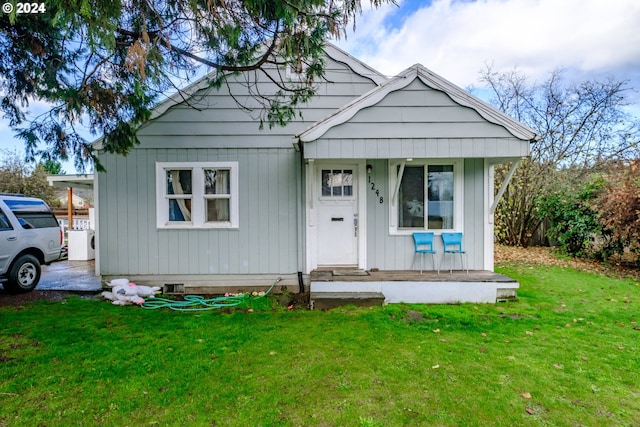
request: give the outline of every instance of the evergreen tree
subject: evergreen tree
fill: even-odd
[[[102,136],[102,148],[109,153],[127,154],[137,141],[136,129],[150,117],[150,110],[159,97],[175,89],[187,80],[203,73],[202,69],[217,71],[210,85],[220,85],[229,73],[306,64],[304,80],[293,85],[283,79],[275,82],[281,90],[265,102],[266,120],[271,124],[284,124],[293,117],[297,107],[314,95],[313,81],[323,76],[324,67],[321,54],[325,40],[330,37],[340,37],[361,11],[360,0],[171,0],[48,0],[38,13],[18,14],[16,9],[0,16],[0,91],[3,95],[0,109],[24,143],[28,159],[42,158],[56,160],[74,158],[78,170],[95,157],[91,144],[76,132],[79,125],[86,126],[95,136]],[[26,120],[27,107],[35,100],[46,102],[52,109],[35,119]],[[376,7],[395,0],[371,0],[371,4]]]

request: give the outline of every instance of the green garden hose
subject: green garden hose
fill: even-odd
[[[166,308],[177,311],[201,311],[215,309],[234,307],[238,306],[245,302],[249,301],[252,297],[249,293],[239,295],[215,297],[213,298],[206,298],[196,295],[186,295],[183,300],[174,300],[163,298],[155,297],[147,299],[141,306],[146,309],[155,309]],[[252,298],[265,298],[272,290],[282,279],[278,278],[264,294]]]

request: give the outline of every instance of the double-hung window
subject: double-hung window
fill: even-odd
[[[462,165],[461,161],[426,161],[406,162],[402,168],[402,162],[396,161],[390,161],[390,189],[392,193],[390,199],[390,233],[395,234],[409,234],[415,231],[426,230],[436,231],[441,230],[449,231],[462,229],[462,202],[463,186]]]
[[[157,212],[157,228],[238,228],[238,162],[158,162],[156,166]]]

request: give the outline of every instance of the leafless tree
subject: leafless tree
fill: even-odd
[[[538,212],[539,200],[552,191],[571,191],[572,184],[583,180],[591,173],[614,159],[638,158],[640,143],[640,119],[631,115],[626,109],[631,89],[626,81],[620,81],[610,78],[599,81],[567,82],[564,70],[554,70],[543,83],[531,82],[524,74],[517,70],[498,72],[487,66],[481,73],[481,80],[491,92],[491,103],[504,112],[524,123],[536,131],[540,139],[531,145],[531,157],[521,162],[496,212],[496,230],[498,241],[505,244],[527,246],[533,234],[544,219]],[[507,171],[507,165],[496,169],[496,180],[501,183]]]

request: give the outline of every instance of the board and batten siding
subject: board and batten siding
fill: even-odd
[[[367,208],[367,268],[377,268],[381,270],[411,270],[414,253],[414,243],[411,235],[390,235],[389,230],[389,211],[388,198],[391,192],[389,188],[389,161],[380,159],[371,159],[366,162],[372,166],[371,180],[382,194],[387,195],[383,203],[379,203],[379,197],[368,187],[366,204]],[[484,270],[484,257],[491,254],[484,254],[484,215],[483,211],[484,179],[484,159],[464,159],[464,208],[463,229],[464,237],[463,244],[468,254],[469,270]],[[437,253],[436,258],[439,263],[442,259],[443,247],[439,232],[435,230],[436,234],[434,241]],[[431,269],[431,256],[425,256],[425,265],[427,269]],[[450,257],[447,257],[447,262],[440,267],[448,269]],[[417,258],[415,268],[419,268],[421,260]],[[459,270],[459,260],[456,259],[457,266]]]
[[[328,57],[326,61],[326,80],[317,83],[318,95],[301,108],[302,116],[296,118],[285,127],[277,126],[260,128],[260,108],[250,93],[244,77],[235,77],[219,89],[200,89],[185,103],[175,105],[142,127],[137,134],[140,142],[127,157],[99,153],[99,157],[108,173],[98,173],[100,274],[105,275],[224,275],[291,274],[300,270],[300,249],[303,240],[297,219],[304,216],[298,212],[297,188],[302,185],[300,174],[301,163],[300,154],[293,149],[292,138],[296,133],[328,115],[360,95],[376,87],[375,78],[355,73],[345,64]],[[212,162],[216,161],[237,161],[239,178],[239,229],[156,229],[156,162]],[[257,72],[261,80],[260,93],[265,94],[276,88]],[[237,102],[254,110],[248,111],[240,107]]]
[[[100,158],[108,173],[98,173],[100,215],[99,222],[100,274],[105,275],[161,275],[166,274],[195,275],[295,273],[298,269],[297,262],[296,187],[300,155],[291,149],[139,149],[134,150],[127,157],[101,154]],[[156,162],[200,162],[237,161],[239,186],[239,229],[156,229]]]
[[[315,141],[305,144],[305,158],[312,158],[466,158],[508,158],[528,156],[528,142],[516,138],[502,126],[488,122],[471,108],[459,105],[443,92],[432,89],[417,79],[404,88],[390,93],[377,104],[362,109],[346,122],[335,126]]]

